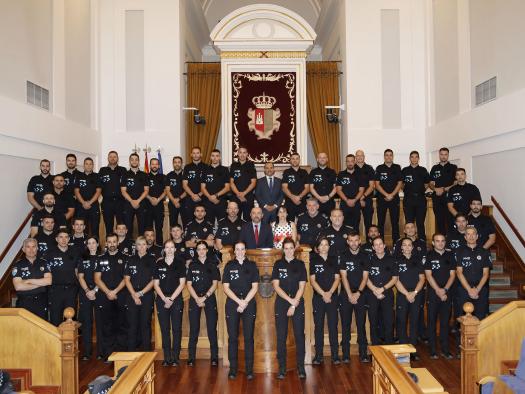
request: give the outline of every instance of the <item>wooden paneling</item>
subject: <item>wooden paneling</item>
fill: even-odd
[[[110,361],[114,361],[114,374],[116,375],[119,369],[124,366],[128,367],[111,388],[111,394],[155,394],[154,381],[155,376],[154,367],[154,362],[156,354],[153,352],[147,352],[143,353],[137,352],[122,352],[118,353],[113,353],[109,358]]]

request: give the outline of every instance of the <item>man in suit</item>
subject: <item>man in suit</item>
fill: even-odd
[[[263,213],[261,207],[253,207],[250,214],[251,221],[243,224],[240,235],[240,241],[243,241],[246,245],[246,249],[267,248],[273,248],[273,236],[271,226],[267,223],[262,223]]]
[[[265,176],[258,179],[255,191],[255,197],[258,203],[259,207],[261,207],[263,212],[263,222],[268,223],[276,220],[276,214],[278,207],[282,204],[284,197],[281,185],[281,179],[274,176],[275,172],[274,165],[271,161],[264,164],[264,170]]]

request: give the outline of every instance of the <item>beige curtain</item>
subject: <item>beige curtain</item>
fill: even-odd
[[[187,106],[195,107],[199,108],[200,112],[205,118],[205,125],[198,125],[193,122],[193,113],[187,110],[186,129],[186,155],[187,162],[191,162],[191,148],[195,146],[200,146],[202,150],[202,160],[208,163],[211,152],[216,146],[221,120],[221,65],[218,63],[189,63],[187,70]]]
[[[306,66],[307,74],[306,80],[307,84],[307,116],[309,133],[316,156],[319,152],[324,152],[328,154],[330,167],[339,172],[341,166],[340,149],[340,129],[339,124],[329,123],[326,119],[325,105],[339,105],[339,74],[337,62],[323,61],[325,62],[307,62]]]

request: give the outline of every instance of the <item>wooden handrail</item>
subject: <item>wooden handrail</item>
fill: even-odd
[[[376,369],[381,368],[381,373],[385,375],[396,393],[411,394],[418,394],[423,393],[421,389],[409,376],[405,370],[396,360],[391,352],[381,346],[371,346],[369,347],[373,357],[373,374],[375,375],[380,372]],[[374,387],[374,392],[381,392],[378,387]],[[374,383],[377,384],[377,383],[374,377]]]
[[[1,264],[18,237],[19,237],[24,228],[27,224],[31,218],[34,211],[33,208],[27,215],[14,234],[10,239],[6,246],[0,255],[0,264]]]
[[[61,338],[60,333],[58,327],[55,326],[23,308],[0,308],[0,317],[18,317],[36,326],[40,329],[44,331],[48,334],[59,339]]]
[[[525,308],[525,300],[518,300],[509,303],[505,305],[492,314],[481,320],[478,329],[478,333],[484,329],[485,329],[500,321],[504,317],[508,315],[517,309]]]
[[[156,356],[156,352],[134,353],[113,353],[108,360],[115,362],[115,373],[123,365],[127,365],[128,367],[111,388],[110,391],[113,394],[144,393],[153,393],[154,368],[153,364]]]
[[[493,195],[492,197],[491,195],[491,199],[494,204],[494,205],[498,210],[502,216],[516,236],[524,248],[525,246],[525,240],[517,228],[498,202]]]

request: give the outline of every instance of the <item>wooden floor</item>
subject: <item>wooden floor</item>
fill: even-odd
[[[180,367],[162,367],[160,362],[155,362],[155,393],[171,393],[228,393],[237,394],[246,393],[250,394],[267,393],[320,393],[332,394],[345,393],[360,394],[372,392],[372,381],[371,364],[364,364],[360,363],[357,356],[352,356],[351,363],[346,365],[333,366],[327,358],[322,366],[306,366],[307,380],[299,380],[295,371],[288,372],[286,379],[282,381],[276,379],[276,374],[256,374],[254,381],[246,381],[244,374],[239,373],[236,380],[230,381],[227,376],[229,370],[223,366],[211,367],[208,360],[197,360],[195,367],[187,367],[183,361]],[[430,360],[426,346],[418,346],[418,351],[421,357],[420,361],[411,363],[415,367],[426,367],[450,394],[460,394],[460,360]],[[113,376],[113,366],[104,364],[100,361],[79,361],[79,370],[81,393],[85,391],[89,382],[100,375],[106,375]]]

